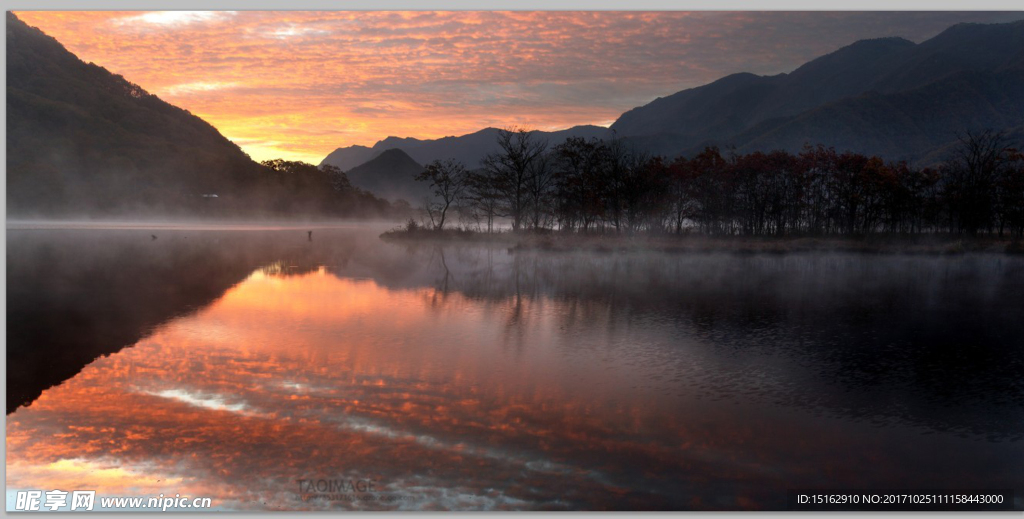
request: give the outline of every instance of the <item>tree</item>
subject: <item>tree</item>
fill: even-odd
[[[416,177],[416,181],[428,182],[433,191],[434,200],[427,200],[426,209],[434,229],[439,231],[443,229],[450,208],[457,206],[467,185],[467,172],[462,163],[452,159],[443,160],[436,160],[427,165],[425,170]]]
[[[721,233],[731,231],[732,225],[732,216],[731,212],[733,199],[729,171],[729,165],[717,147],[707,147],[699,154],[689,161],[692,176],[691,185],[691,196],[695,203],[694,219],[702,231],[709,234]]]
[[[671,216],[671,224],[676,234],[682,234],[684,222],[695,218],[696,206],[692,196],[693,170],[685,157],[680,156],[670,164],[667,171],[669,187],[668,193]]]
[[[545,228],[555,221],[560,229],[584,232],[614,228],[618,232],[683,232],[686,226],[706,234],[774,236],[801,234],[851,236],[878,233],[915,233],[946,232],[1024,235],[1024,155],[1003,143],[1002,135],[991,131],[965,134],[958,149],[940,169],[915,168],[904,162],[886,162],[878,157],[809,145],[798,155],[786,151],[756,152],[743,155],[709,146],[692,158],[678,157],[669,164],[664,157],[650,156],[625,147],[618,141],[570,138],[546,152],[544,144],[533,141],[529,132],[514,129],[501,131],[502,152],[490,155],[480,170],[462,173],[462,203],[446,203],[445,189],[438,191],[438,203],[429,207],[436,228],[443,224],[448,207],[469,207],[478,222],[486,218],[489,233],[497,216],[510,216],[514,229]],[[444,181],[444,175],[438,171],[432,177]]]
[[[1019,238],[1024,237],[1024,153],[1013,150],[1009,155],[1009,160],[998,180],[996,188],[997,213],[999,236],[1003,235],[1004,230],[1009,229],[1011,235]]]
[[[326,165],[320,167],[304,162],[275,159],[261,162],[268,174],[259,181],[252,193],[261,195],[262,201],[250,195],[255,205],[262,205],[273,212],[284,215],[306,214],[359,215],[367,216],[388,214],[392,211],[389,203],[351,185],[347,175],[338,168]]]
[[[537,230],[547,226],[545,222],[550,214],[551,200],[556,183],[556,175],[551,154],[545,153],[540,155],[530,163],[527,180],[527,191],[533,228]]]
[[[528,209],[530,200],[528,187],[530,182],[531,166],[546,150],[547,143],[536,138],[534,133],[523,128],[511,127],[499,131],[498,142],[502,152],[489,154],[482,160],[482,168],[492,179],[494,187],[499,195],[505,215],[512,219],[513,230],[517,231],[521,228]]]
[[[1001,132],[986,130],[979,133],[967,132],[959,138],[959,145],[944,165],[944,185],[952,219],[956,219],[957,231],[975,236],[981,230],[990,230],[994,219],[995,187],[1005,165],[1009,164],[1012,151],[1006,144],[1004,136]]]
[[[631,167],[629,163],[633,158],[628,153],[620,138],[614,138],[605,145],[606,152],[603,157],[606,162],[603,173],[605,213],[609,218],[617,233],[621,230],[623,212],[629,188],[630,176],[636,169]]]
[[[585,231],[604,214],[606,185],[605,180],[609,151],[603,142],[595,139],[588,141],[582,138],[570,138],[555,148],[554,155],[557,178],[557,207],[558,217],[562,227],[570,229],[576,228]]]
[[[353,187],[347,175],[339,168],[333,165],[327,164],[322,164],[319,167],[327,176],[334,190],[338,192],[347,192],[353,189]]]
[[[479,222],[481,218],[486,220],[487,232],[492,232],[495,218],[499,215],[500,195],[495,181],[484,169],[467,173],[466,188],[466,198],[473,217]]]

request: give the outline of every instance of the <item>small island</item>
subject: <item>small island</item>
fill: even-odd
[[[633,150],[627,141],[573,138],[551,148],[532,131],[510,127],[498,133],[501,152],[487,155],[475,171],[453,159],[432,162],[415,179],[429,185],[432,195],[421,208],[422,217],[381,235],[387,241],[405,240],[492,243],[518,250],[644,251],[766,253],[820,251],[951,254],[969,252],[1017,253],[1024,252],[1024,155],[1007,145],[1002,132],[965,132],[945,161],[926,168],[828,148],[807,146],[799,155],[781,151],[741,155],[709,146],[694,157],[669,159]]]

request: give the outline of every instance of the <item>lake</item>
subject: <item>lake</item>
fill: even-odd
[[[7,233],[7,320],[8,326],[7,493],[17,489],[90,489],[107,496],[206,495],[222,510],[382,509],[387,510],[699,510],[786,509],[790,489],[1014,489],[1013,509],[1024,509],[1024,259],[1007,255],[723,254],[516,252],[484,244],[385,243],[377,237],[388,225],[309,226],[10,224]]]

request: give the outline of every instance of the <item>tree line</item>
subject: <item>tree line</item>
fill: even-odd
[[[507,128],[498,133],[499,152],[487,155],[474,170],[453,159],[430,163],[416,179],[429,184],[434,197],[424,206],[431,227],[442,231],[455,213],[464,221],[492,233],[498,219],[506,219],[513,231],[546,230],[683,233],[696,232],[712,235],[776,236],[789,235],[842,235],[943,233],[1024,237],[1024,154],[1008,146],[1004,134],[990,130],[964,133],[943,164],[926,169],[822,146],[808,146],[798,154],[780,151],[737,154],[709,146],[695,156],[670,159],[634,150],[625,141],[572,138],[552,147],[525,128]]]
[[[300,215],[315,216],[364,217],[383,217],[405,215],[408,211],[408,205],[393,204],[351,184],[349,178],[340,168],[327,164],[319,166],[299,161],[274,159],[262,161],[260,165],[264,168],[244,197],[244,201],[264,214],[294,216]]]

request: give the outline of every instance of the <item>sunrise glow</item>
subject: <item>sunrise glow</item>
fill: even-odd
[[[549,131],[584,124],[610,125],[623,111],[685,88],[697,86],[738,71],[766,74],[786,73],[807,60],[861,39],[896,35],[920,41],[959,21],[993,21],[1001,18],[995,13],[519,12],[188,12],[16,12],[19,18],[52,36],[85,61],[96,63],[210,122],[257,160],[280,157],[317,163],[336,147],[371,144],[388,136],[431,138],[469,133],[488,126],[522,125]]]

